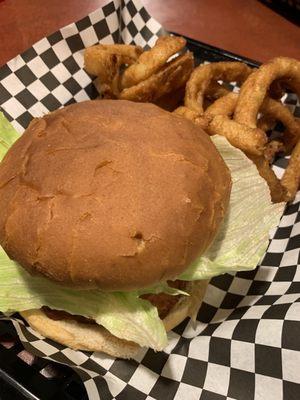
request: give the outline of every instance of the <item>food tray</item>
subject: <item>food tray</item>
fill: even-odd
[[[0,321],[0,399],[5,400],[12,399],[16,400],[20,399],[34,399],[49,400],[56,399],[81,400],[87,399],[86,391],[79,377],[71,368],[48,361],[44,359],[32,356],[27,352],[24,349],[11,322]],[[242,61],[248,64],[252,67],[258,65],[257,62],[229,52],[186,37],[188,49],[192,51],[196,59],[197,64],[207,61],[209,62],[222,61]]]
[[[12,323],[0,320],[0,398],[63,399],[121,400],[180,400],[184,399],[217,400],[265,400],[298,399],[300,387],[299,365],[300,361],[300,283],[299,264],[300,234],[299,193],[294,203],[287,206],[278,229],[272,231],[272,241],[258,268],[252,271],[227,274],[212,279],[197,318],[197,332],[185,320],[169,334],[169,346],[162,352],[154,353],[143,349],[135,359],[127,361],[112,358],[99,353],[76,352],[42,337],[24,325],[18,316],[11,316]],[[150,48],[165,30],[147,12],[139,0],[113,0],[101,9],[41,40],[32,47],[0,68],[0,107],[18,131],[22,132],[34,116],[40,116],[64,105],[96,97],[97,93],[91,79],[83,69],[83,49],[100,41],[134,43]],[[188,38],[188,47],[193,51],[198,62],[226,60],[241,60],[255,67],[255,62]],[[300,107],[294,96],[288,96],[285,101],[296,115],[300,117]],[[276,161],[276,171],[281,174],[287,162],[284,158]],[[69,368],[65,364],[72,366],[79,373],[80,377]],[[13,324],[22,342],[18,340]]]

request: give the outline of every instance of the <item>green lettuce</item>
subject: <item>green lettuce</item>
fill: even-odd
[[[254,269],[266,251],[269,241],[269,231],[278,225],[284,209],[284,203],[272,204],[268,186],[264,180],[260,177],[254,164],[239,150],[231,146],[224,137],[218,136],[211,138],[218,149],[231,172],[232,182],[232,188],[228,212],[213,243],[205,254],[193,262],[190,266],[178,279],[187,280],[196,280],[207,279],[228,272]]]
[[[15,262],[9,259],[4,251],[0,246],[0,312],[7,313],[40,308],[44,306],[93,319],[116,336],[160,351],[167,343],[167,337],[163,324],[158,315],[157,309],[147,301],[140,298],[142,294],[163,292],[173,295],[183,294],[188,295],[183,291],[169,287],[167,283],[163,282],[146,289],[130,292],[103,292],[99,290],[81,290],[63,287],[43,277],[30,275]],[[277,225],[283,210],[283,205],[272,205],[267,186],[250,161],[238,150],[229,145],[224,138],[219,137],[214,139],[215,143],[232,173],[233,185],[229,211],[225,221],[214,243],[204,256],[195,262],[178,279],[189,280],[205,279],[218,274],[235,270],[253,269],[266,249],[268,242],[268,235],[269,229]],[[0,161],[19,135],[0,112]]]
[[[8,121],[5,117],[1,111],[0,113],[0,161],[1,161],[8,150],[11,146],[20,136],[10,123]]]
[[[164,326],[158,315],[157,308],[147,301],[139,298],[139,292],[103,292],[99,290],[81,290],[63,287],[54,283],[43,277],[30,275],[9,258],[0,246],[0,310],[4,313],[34,309],[38,309],[43,306],[47,306],[53,309],[66,311],[72,314],[94,319],[98,324],[103,326],[113,334],[118,337],[135,342],[142,346],[150,347],[156,350],[161,350],[167,345],[167,338]]]

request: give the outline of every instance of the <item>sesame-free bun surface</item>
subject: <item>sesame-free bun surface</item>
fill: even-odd
[[[126,358],[133,358],[141,348],[138,344],[118,338],[101,326],[94,324],[81,323],[74,320],[54,320],[50,318],[41,310],[29,310],[21,313],[24,319],[28,322],[31,327],[42,335],[74,350],[92,351],[103,352],[115,357]],[[204,297],[208,283],[209,282],[205,280],[189,283],[186,289],[190,296],[183,296],[163,320],[164,325],[167,332],[171,330],[178,325],[187,317],[191,317],[195,318]]]
[[[210,245],[227,209],[231,184],[229,171],[208,135],[189,121],[162,110],[155,105],[112,100],[94,100],[71,105],[33,121],[23,135],[11,148],[0,165],[0,243],[11,258],[17,261],[31,273],[39,273],[65,285],[86,288],[96,287],[105,290],[130,290],[149,286],[157,282],[172,279],[186,269],[189,264]]]

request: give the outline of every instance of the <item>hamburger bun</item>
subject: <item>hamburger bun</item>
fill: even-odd
[[[9,256],[33,274],[41,274],[61,284],[81,288],[98,288],[104,290],[130,290],[146,287],[168,279],[173,279],[186,269],[193,260],[205,251],[214,238],[228,206],[231,184],[230,174],[223,160],[207,134],[191,122],[163,110],[154,105],[124,101],[104,100],[94,100],[71,105],[34,120],[16,143],[11,147],[0,166],[0,243]]]

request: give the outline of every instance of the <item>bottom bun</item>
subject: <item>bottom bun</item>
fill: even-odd
[[[92,351],[96,351],[103,352],[111,356],[128,359],[133,357],[141,348],[138,344],[118,338],[103,327],[95,324],[80,323],[75,320],[54,320],[50,318],[41,310],[29,310],[20,313],[24,319],[28,322],[31,327],[45,337],[75,350]],[[186,290],[191,296],[183,296],[164,319],[163,322],[167,331],[169,331],[178,325],[188,316],[195,319],[206,290],[209,281],[204,281],[189,282]]]

